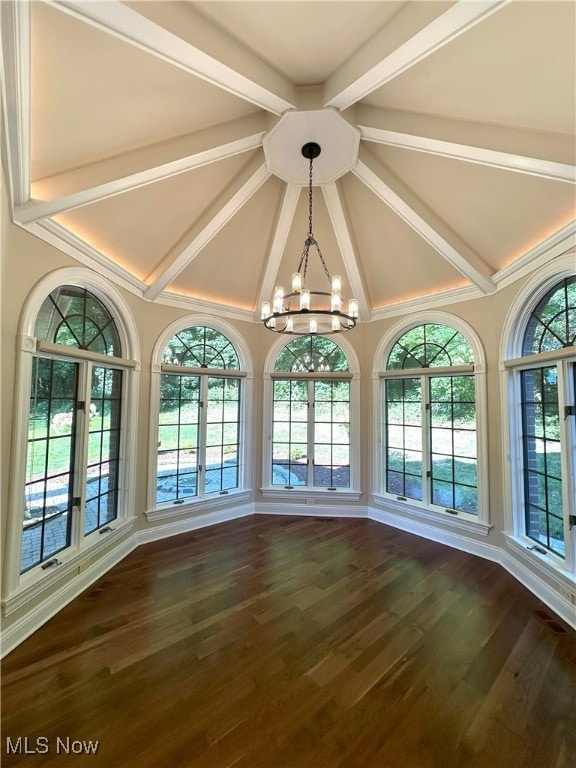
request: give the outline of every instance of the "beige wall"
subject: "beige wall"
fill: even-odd
[[[14,399],[15,343],[21,311],[32,286],[48,273],[60,267],[79,265],[72,258],[10,223],[4,193],[2,199],[2,242],[1,325],[2,365],[1,392],[2,424],[0,436],[2,450],[1,471],[2,552],[5,553],[5,537],[7,517],[11,513],[8,505]],[[511,302],[525,282],[524,278],[493,295],[444,307],[443,311],[455,314],[473,327],[484,346],[487,363],[489,486],[490,521],[493,526],[488,541],[497,546],[503,546],[501,531],[504,526],[500,407],[500,381],[498,361],[501,330]],[[148,525],[145,518],[148,465],[150,382],[150,367],[153,348],[159,336],[173,320],[191,314],[179,308],[148,303],[129,291],[116,286],[129,306],[139,334],[141,355],[140,390],[138,413],[135,512],[138,517],[137,527],[142,530]],[[356,350],[361,366],[361,479],[363,494],[357,505],[365,507],[370,504],[372,464],[371,450],[374,435],[372,370],[377,347],[386,331],[399,321],[399,317],[358,326],[347,338]],[[254,371],[252,420],[253,472],[254,501],[260,501],[262,424],[263,368],[266,355],[276,338],[257,323],[232,322],[250,349]],[[4,620],[4,627],[21,618],[23,611],[18,611]]]

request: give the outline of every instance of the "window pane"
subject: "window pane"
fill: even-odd
[[[467,340],[457,331],[445,325],[432,323],[417,326],[406,332],[396,343],[389,354],[386,369],[408,369],[424,367],[434,367],[469,364],[473,362],[472,350]]]
[[[89,409],[89,431],[87,477],[85,500],[85,536],[117,518],[118,510],[120,455],[120,419],[122,384],[122,371],[93,365],[92,370],[91,401]]]
[[[565,557],[562,487],[560,428],[556,367],[549,367],[522,371],[521,376],[524,461],[524,485],[526,504],[526,535],[561,556]]]
[[[390,379],[385,382],[386,478],[386,491],[407,498],[422,500],[422,418],[421,383],[418,377],[408,379]],[[394,399],[388,399],[389,394]]]
[[[275,371],[292,372],[308,372],[349,371],[348,362],[342,350],[332,340],[316,335],[310,335],[297,338],[290,342],[280,351],[275,364]]]
[[[33,358],[32,368],[24,507],[21,572],[28,570],[70,544],[70,517],[68,513],[72,506],[76,414],[75,403],[78,374],[78,363],[42,358]],[[50,522],[58,518],[58,524]]]
[[[77,286],[61,286],[53,291],[43,303],[38,314],[35,326],[35,336],[40,339],[66,346],[88,350],[102,354],[122,357],[122,352],[117,327],[109,311],[97,297],[85,289]]]
[[[315,381],[314,386],[314,462],[313,483],[314,487],[350,487],[350,457],[349,453],[350,439],[350,383],[337,381]]]
[[[473,376],[432,376],[429,380],[430,414],[430,442],[432,453],[430,477],[432,503],[447,508],[477,514],[477,478],[476,455],[477,449],[476,418],[474,397],[475,389]]]
[[[162,374],[161,383],[160,421],[157,472],[157,502],[161,503],[197,495],[198,444],[200,409],[199,397],[200,387],[200,376]]]

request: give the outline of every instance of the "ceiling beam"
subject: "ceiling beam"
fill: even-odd
[[[30,3],[0,1],[1,56],[2,82],[2,109],[6,141],[3,142],[4,164],[7,170],[9,183],[9,192],[13,206],[22,204],[29,199],[30,186]]]
[[[272,295],[281,261],[293,220],[301,189],[298,185],[287,184],[285,190],[277,220],[273,239],[260,289],[258,302],[255,311],[255,319],[260,320],[260,308],[263,301],[268,301]]]
[[[359,125],[363,139],[372,142],[426,153],[506,170],[574,184],[576,183],[576,166],[510,153],[497,151],[478,146],[467,145],[367,126]]]
[[[325,90],[325,105],[343,110],[349,107],[452,41],[506,5],[510,0],[461,0],[390,51],[390,39],[400,34],[395,30],[404,23],[404,16],[408,11],[412,14],[412,6],[392,19],[391,23],[378,31],[368,42],[328,79]],[[435,5],[424,3],[421,13],[426,13],[426,5]],[[432,13],[435,9],[429,8],[428,13]],[[383,58],[382,51],[388,51]]]
[[[352,293],[351,297],[356,298],[358,302],[360,319],[370,320],[370,310],[362,277],[358,265],[357,257],[336,183],[322,186],[322,192],[346,270]]]
[[[261,146],[263,133],[258,133],[229,143],[201,151],[193,155],[176,160],[121,178],[53,200],[39,203],[30,202],[23,206],[15,207],[14,220],[22,225],[50,217],[116,196],[171,177],[216,161],[228,158]]]
[[[144,298],[154,300],[201,251],[212,239],[255,193],[269,177],[270,173],[260,158],[252,158],[199,219],[170,250],[145,281],[148,286],[144,293]]]
[[[224,33],[202,16],[197,21],[209,38],[219,37],[219,57],[212,55],[117,0],[108,0],[104,2],[84,2],[80,0],[46,0],[50,5],[132,45],[267,111],[279,115],[296,105],[296,95],[294,87],[288,80],[263,62],[255,55]],[[228,58],[227,49],[232,49],[234,55],[229,66],[222,59]],[[243,69],[252,73],[258,72],[258,76],[241,74]],[[196,13],[190,6],[187,13]]]
[[[360,158],[353,173],[448,262],[479,289],[483,294],[491,294],[497,289],[491,275],[491,270],[479,256],[397,177],[366,150],[361,148]]]

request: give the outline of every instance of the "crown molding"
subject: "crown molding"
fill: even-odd
[[[576,220],[573,220],[561,229],[547,238],[509,265],[492,276],[499,290],[526,276],[538,268],[548,263],[551,259],[561,255],[572,249],[576,248]]]

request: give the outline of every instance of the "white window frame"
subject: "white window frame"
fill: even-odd
[[[377,426],[374,436],[373,463],[373,499],[377,504],[389,507],[399,514],[407,512],[427,521],[443,523],[453,528],[487,535],[490,528],[488,481],[486,365],[484,349],[477,334],[469,324],[453,314],[437,311],[425,311],[400,320],[386,332],[376,350],[372,374],[373,385],[374,422]],[[477,515],[464,512],[448,513],[440,506],[413,499],[399,500],[396,494],[390,494],[385,489],[385,380],[404,376],[457,375],[466,372],[473,373],[475,384],[477,453],[478,511]],[[430,323],[445,325],[462,334],[471,346],[474,360],[473,366],[457,366],[409,371],[405,370],[386,370],[386,364],[392,348],[403,335],[414,327]],[[423,461],[428,461],[429,451],[425,441],[423,452]]]
[[[576,365],[576,348],[563,348],[556,351],[524,356],[522,348],[525,332],[531,314],[544,295],[564,279],[575,275],[576,250],[553,260],[534,274],[517,295],[510,307],[503,328],[500,347],[501,405],[503,431],[502,450],[505,534],[507,548],[553,580],[561,590],[576,592],[576,527],[569,531],[567,516],[576,513],[576,429],[571,418],[567,423],[562,417],[564,405],[574,403],[573,383],[566,375],[570,363]],[[564,524],[567,532],[565,560],[548,550],[541,552],[533,549],[535,541],[526,535],[524,503],[523,450],[520,373],[524,370],[543,367],[556,364],[558,371],[558,391],[560,415],[561,445],[570,447],[570,451],[562,451]]]
[[[150,521],[186,516],[190,513],[247,500],[251,497],[253,490],[251,486],[252,469],[251,452],[252,436],[248,427],[251,423],[253,371],[250,353],[247,345],[240,333],[231,324],[209,315],[188,315],[170,324],[160,336],[153,350],[151,370],[149,468],[146,517]],[[205,494],[187,498],[181,503],[175,505],[173,501],[156,503],[157,483],[157,453],[159,429],[161,377],[167,370],[178,375],[189,373],[202,377],[221,376],[241,379],[241,388],[239,422],[240,426],[239,453],[239,487],[224,494]],[[162,366],[162,357],[165,347],[173,336],[185,328],[207,326],[223,334],[233,345],[238,356],[239,370],[224,370],[207,368],[194,369],[178,366]]]
[[[349,340],[344,337],[327,337],[340,349],[348,360],[349,372],[319,373],[297,373],[274,371],[276,360],[281,351],[294,337],[281,334],[268,351],[264,368],[263,419],[264,430],[262,458],[262,481],[260,489],[263,497],[280,501],[288,500],[301,501],[308,499],[320,499],[326,501],[327,497],[350,501],[357,501],[361,498],[360,477],[360,368],[357,354]],[[296,486],[292,490],[271,485],[273,404],[273,387],[274,379],[286,379],[289,378],[306,381],[346,379],[350,381],[350,488],[339,488],[333,492],[325,488]]]
[[[118,543],[125,532],[132,529],[136,518],[134,512],[135,460],[139,365],[140,354],[137,329],[127,304],[118,292],[103,278],[91,271],[80,267],[57,269],[40,281],[30,293],[22,311],[18,330],[11,474],[4,574],[3,613],[7,615],[25,605],[54,581],[71,574],[76,575],[83,563]],[[23,497],[26,479],[30,391],[33,359],[38,356],[80,362],[88,371],[93,363],[123,369],[118,515],[103,536],[98,529],[84,537],[84,525],[80,510],[74,507],[70,546],[56,554],[54,567],[42,568],[42,562],[21,575]],[[114,318],[124,356],[116,358],[38,340],[34,335],[36,319],[43,303],[51,292],[63,285],[77,285],[95,295],[106,307]],[[78,488],[84,488],[85,478],[79,478]]]

